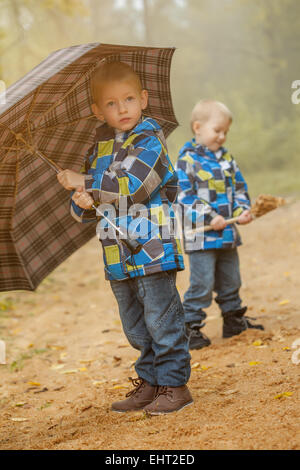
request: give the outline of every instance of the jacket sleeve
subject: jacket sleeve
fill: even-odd
[[[193,228],[196,224],[203,223],[205,225],[209,225],[212,219],[218,215],[211,205],[209,200],[200,196],[199,186],[202,182],[205,186],[206,184],[200,173],[198,167],[196,172],[195,162],[191,155],[188,153],[177,161],[176,167],[179,183],[179,190],[178,201],[182,206],[184,210],[184,216],[191,223]]]
[[[234,158],[232,162],[234,172],[233,175],[233,217],[238,217],[243,211],[251,209],[251,205],[247,184]]]
[[[77,221],[81,223],[96,222],[97,220],[96,211],[93,209],[83,209],[76,204],[72,199],[72,197],[75,191],[71,191],[71,195],[70,212],[73,218]],[[79,172],[87,176],[90,168],[90,160],[93,156],[93,152],[89,150],[86,155],[84,165]],[[95,145],[92,150],[95,151]]]
[[[138,203],[144,203],[149,201],[155,191],[159,190],[163,179],[170,165],[166,151],[159,139],[155,136],[145,136],[145,138],[140,140],[136,146],[130,149],[127,156],[121,161],[114,161],[107,170],[100,172],[94,172],[93,175],[88,175],[85,180],[85,190],[91,194],[96,203],[117,203],[121,197],[126,197],[128,206]]]

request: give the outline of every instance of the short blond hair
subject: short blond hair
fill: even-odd
[[[104,64],[100,64],[91,74],[91,89],[93,101],[96,103],[101,95],[101,90],[102,86],[111,81],[131,80],[135,85],[140,92],[142,89],[142,85],[139,77],[137,73],[127,64],[122,62],[115,61],[113,62],[105,62]]]
[[[192,110],[190,124],[193,133],[193,124],[195,121],[199,121],[202,123],[206,122],[211,116],[215,112],[221,113],[225,116],[232,122],[233,116],[231,112],[227,106],[221,102],[209,99],[203,99],[196,103],[196,104]]]

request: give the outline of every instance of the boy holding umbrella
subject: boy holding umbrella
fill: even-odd
[[[94,102],[91,108],[98,119],[106,123],[107,139],[95,144],[86,158],[84,173],[80,174],[67,170],[58,173],[58,180],[67,190],[76,190],[72,196],[71,213],[80,223],[95,220],[96,214],[92,206],[105,203],[112,204],[118,219],[120,203],[125,201],[129,209],[122,223],[129,229],[136,217],[131,217],[135,205],[143,204],[149,217],[149,230],[141,239],[141,250],[133,255],[117,236],[101,239],[106,273],[119,306],[119,311],[125,335],[132,346],[141,352],[135,366],[138,378],[131,381],[135,387],[123,401],[112,403],[112,410],[120,412],[143,409],[150,414],[161,414],[176,411],[194,402],[186,385],[190,375],[190,357],[185,333],[183,308],[175,285],[176,271],[184,269],[179,240],[167,228],[169,219],[174,217],[171,206],[176,199],[177,177],[168,155],[162,131],[156,120],[143,116],[143,110],[147,107],[148,93],[141,85],[138,75],[126,63],[113,62],[98,66],[91,78],[92,91]],[[152,224],[156,213],[157,219],[156,230]],[[164,213],[166,206],[169,213]]]

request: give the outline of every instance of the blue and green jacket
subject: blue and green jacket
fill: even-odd
[[[193,139],[185,144],[179,151],[179,156],[176,166],[180,187],[178,201],[185,210],[185,215],[193,225],[200,224],[208,225],[215,216],[220,215],[227,219],[238,216],[245,210],[249,210],[251,205],[248,193],[247,185],[237,164],[233,158],[223,146],[216,152],[212,152],[204,146],[197,144]],[[209,231],[202,233],[200,245],[194,245],[199,249],[206,250],[210,249],[233,248],[241,244],[241,238],[235,225],[231,224],[221,231]],[[196,251],[185,237],[185,248],[186,252]]]
[[[178,178],[168,155],[162,130],[156,121],[150,118],[142,118],[135,128],[128,132],[115,134],[114,130],[108,127],[104,130],[102,125],[99,133],[101,140],[96,135],[96,143],[87,154],[82,171],[85,175],[85,189],[93,198],[96,204],[109,219],[132,237],[136,238],[144,246],[138,254],[134,255],[120,241],[105,219],[98,218],[95,210],[83,210],[71,200],[71,213],[76,220],[83,223],[98,221],[97,232],[103,247],[103,256],[107,280],[122,280],[168,270],[183,270],[184,264],[180,241],[174,234],[175,214],[171,205],[176,201],[178,188]]]

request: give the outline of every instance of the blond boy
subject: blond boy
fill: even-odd
[[[262,325],[253,325],[245,315],[247,307],[242,307],[239,293],[241,281],[237,248],[242,242],[235,224],[227,225],[226,219],[238,216],[238,224],[248,224],[252,221],[247,185],[236,162],[223,146],[232,123],[232,114],[225,104],[212,100],[202,100],[194,106],[191,118],[191,126],[194,137],[181,148],[176,166],[180,187],[179,202],[186,208],[193,223],[203,221],[205,225],[212,225],[212,230],[206,232],[199,247],[193,248],[185,244],[190,264],[190,285],[184,297],[185,320],[190,349],[198,349],[210,345],[210,340],[201,330],[205,324],[206,313],[204,309],[210,306],[214,290],[217,294],[215,299],[220,308],[223,319],[223,337],[229,337],[240,333],[248,328],[263,329]],[[201,204],[201,212],[197,209]]]
[[[134,256],[120,241],[117,236],[101,239],[106,275],[119,306],[119,311],[125,335],[132,346],[140,351],[140,356],[134,365],[139,378],[131,380],[135,387],[124,400],[112,404],[112,411],[123,412],[143,409],[150,414],[161,414],[179,410],[193,401],[186,384],[190,375],[190,357],[185,333],[183,308],[175,284],[176,272],[184,268],[179,242],[172,234],[161,236],[164,220],[158,216],[155,230],[142,238],[143,249]],[[177,177],[166,150],[165,141],[161,128],[156,121],[142,115],[148,103],[148,92],[142,88],[138,75],[127,65],[117,61],[100,66],[93,75],[91,82],[94,101],[92,109],[97,118],[104,124],[105,140],[98,141],[87,155],[84,174],[79,174],[66,170],[58,175],[58,179],[66,189],[77,189],[72,197],[71,213],[80,223],[96,219],[95,211],[90,208],[92,204],[112,203],[116,216],[113,223],[118,224],[119,207],[125,203],[130,210],[125,217],[128,226],[135,221],[130,215],[135,206],[142,203],[150,215],[166,204],[169,212],[165,218],[172,217],[171,206],[176,197]]]

